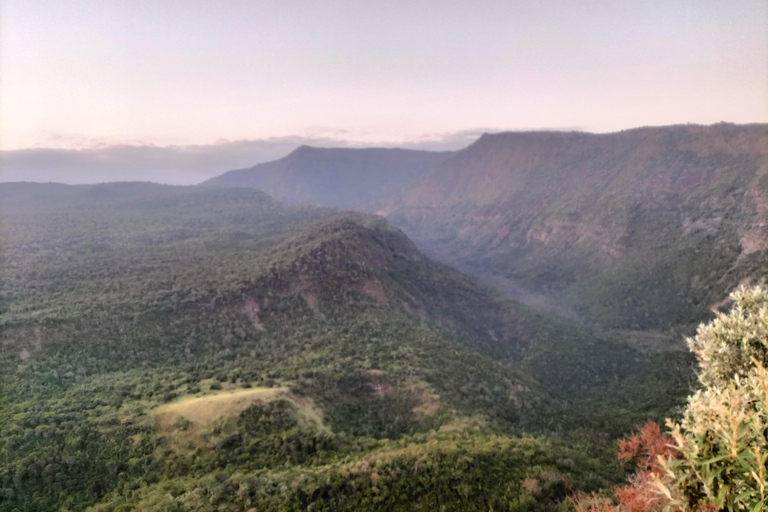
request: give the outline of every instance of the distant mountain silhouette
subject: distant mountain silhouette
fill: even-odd
[[[288,204],[304,203],[337,207],[347,207],[413,180],[427,172],[450,156],[452,152],[432,152],[411,150],[375,148],[363,149],[333,148],[319,148],[302,146],[278,161],[259,164],[251,168],[231,171],[202,183],[208,186],[257,188]]]

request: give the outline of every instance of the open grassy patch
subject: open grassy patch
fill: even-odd
[[[288,388],[280,387],[272,388],[259,387],[246,389],[225,390],[200,396],[189,396],[158,407],[153,412],[154,420],[160,433],[165,436],[181,451],[212,445],[223,435],[230,433],[241,412],[250,406],[259,403],[263,404],[276,400],[286,400],[294,407],[300,424],[307,427],[329,431],[323,422],[322,415],[314,406],[313,402],[308,398],[294,395]]]
[[[279,395],[288,395],[289,391],[284,388],[252,388],[230,391],[223,391],[198,397],[185,397],[157,408],[155,414],[161,428],[174,427],[179,416],[185,418],[196,428],[205,428],[209,426],[216,420],[223,417],[234,419],[247,407],[257,402],[266,402],[274,399]]]

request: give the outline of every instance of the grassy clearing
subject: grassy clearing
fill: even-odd
[[[188,396],[156,408],[152,414],[160,433],[168,438],[181,451],[212,445],[222,434],[226,435],[242,411],[255,403],[266,403],[270,401],[283,399],[289,401],[296,409],[300,424],[309,428],[314,428],[329,432],[328,427],[324,424],[322,416],[309,398],[296,396],[287,388],[282,387],[270,388],[255,388],[219,391],[201,396]]]
[[[247,407],[258,402],[266,402],[274,399],[281,395],[290,395],[289,391],[284,388],[251,388],[232,391],[223,391],[198,397],[191,396],[182,398],[176,401],[158,407],[155,411],[155,415],[162,430],[168,427],[174,430],[177,417],[181,416],[190,421],[195,428],[207,428],[216,420],[223,417],[234,419]]]

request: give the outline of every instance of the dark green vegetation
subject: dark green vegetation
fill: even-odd
[[[0,329],[0,511],[93,510],[557,510],[571,488],[590,492],[622,480],[625,471],[613,463],[611,440],[644,420],[670,414],[687,391],[685,353],[640,351],[603,334],[508,300],[423,257],[402,233],[380,218],[319,208],[283,206],[256,190],[170,187],[134,183],[76,187],[23,184],[0,185],[2,216],[2,310]],[[196,399],[215,397],[226,412],[219,418],[172,416]]]
[[[348,207],[415,179],[446,159],[452,153],[380,148],[352,149],[346,148],[318,148],[302,146],[280,160],[259,164],[251,168],[231,171],[207,181],[202,185],[225,187],[248,187],[263,190],[273,197],[288,204],[315,204],[336,207]]]

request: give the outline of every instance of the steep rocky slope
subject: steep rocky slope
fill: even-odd
[[[698,321],[742,279],[758,279],[768,271],[768,126],[719,124],[710,126],[677,126],[638,129],[604,135],[548,132],[487,134],[419,179],[371,201],[366,208],[386,216],[433,255],[479,273],[500,275],[527,289],[548,294],[593,319],[609,326],[658,329]]]

